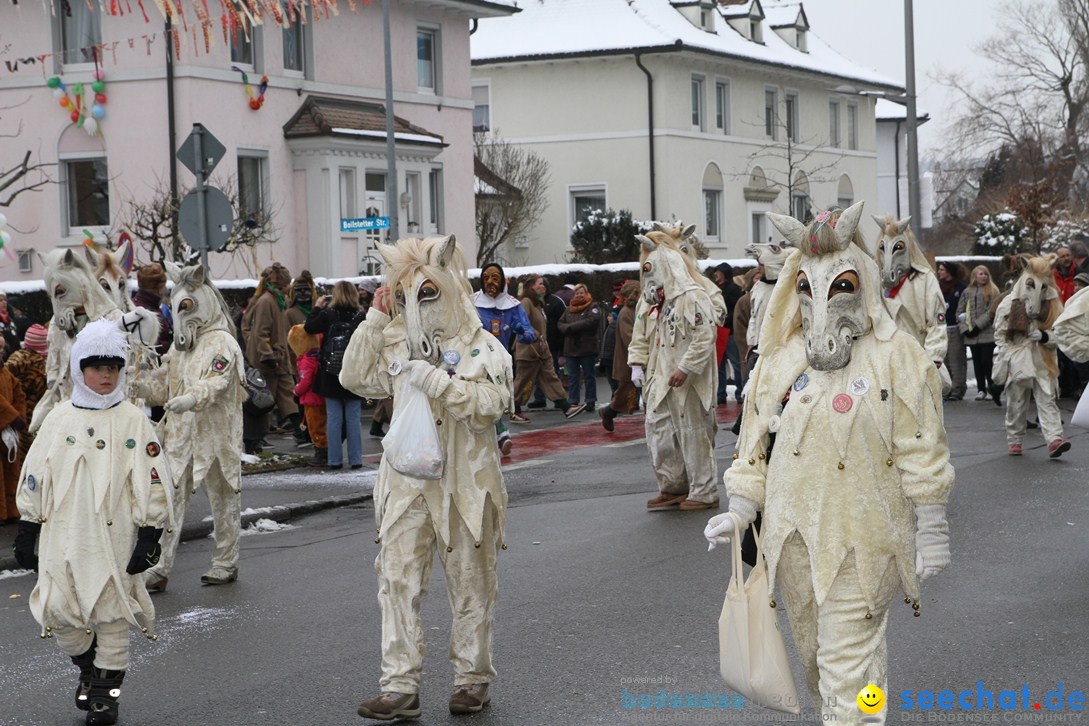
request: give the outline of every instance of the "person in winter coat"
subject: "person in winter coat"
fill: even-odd
[[[757,365],[751,373],[737,453],[724,478],[730,513],[712,517],[704,534],[713,545],[740,534],[762,512],[762,553],[768,564],[768,602],[778,585],[812,700],[821,704],[824,721],[860,724],[856,698],[868,683],[887,691],[887,631],[889,613],[901,589],[919,610],[920,582],[947,567],[951,560],[946,505],[954,480],[942,417],[941,384],[937,368],[922,347],[897,327],[882,305],[878,268],[869,255],[853,241],[863,203],[845,210],[821,211],[809,227],[791,218],[769,214],[770,220],[794,246],[768,303]]]
[[[990,312],[991,302],[999,296],[999,290],[992,280],[989,269],[984,265],[978,265],[972,270],[970,282],[960,297],[957,317],[958,329],[971,350],[973,365],[979,391],[976,396],[976,400],[986,400],[993,381],[992,372],[995,344],[993,322]]]
[[[543,286],[543,310],[546,320],[546,338],[549,350],[552,356],[553,369],[559,378],[562,374],[560,360],[563,349],[563,334],[559,329],[558,324],[560,319],[567,308],[566,301],[550,291],[547,280],[540,278]],[[533,400],[527,404],[526,409],[544,409],[547,405],[547,401],[539,380],[534,387]]]
[[[2,340],[2,349],[0,349],[0,360],[5,360],[20,347],[19,334],[16,318],[16,312],[8,306],[7,294],[0,290],[0,340]]]
[[[628,362],[628,354],[633,335],[636,316],[636,307],[640,297],[640,287],[638,281],[631,280],[624,283],[619,294],[623,303],[614,326],[616,330],[616,343],[613,362],[612,375],[617,381],[618,385],[609,404],[598,410],[604,427],[608,432],[614,429],[614,418],[618,415],[628,415],[637,410],[639,401],[639,392],[632,382],[632,370]]]
[[[349,465],[354,469],[362,468],[361,400],[359,396],[342,386],[339,380],[345,353],[351,337],[365,317],[360,305],[358,289],[351,283],[342,279],[334,285],[332,294],[318,299],[304,326],[306,333],[322,336],[322,363],[313,390],[325,399],[327,447],[327,469],[338,470],[343,467],[343,447],[342,440],[346,439]],[[376,420],[371,429],[377,424],[381,436],[381,424]]]
[[[719,288],[726,306],[726,326],[728,330],[728,337],[725,354],[718,362],[718,388],[716,398],[717,405],[727,403],[727,384],[732,383],[735,387],[735,400],[740,403],[742,394],[740,351],[735,330],[731,329],[736,304],[745,293],[734,281],[734,271],[730,264],[724,262],[713,268],[712,274],[714,282]],[[729,364],[733,378],[728,375],[727,364]]]
[[[531,343],[516,342],[515,357],[517,364],[517,373],[514,385],[515,399],[515,410],[510,419],[516,423],[527,423],[530,419],[521,413],[521,408],[529,398],[535,382],[540,384],[546,395],[570,419],[579,414],[585,409],[585,405],[570,403],[553,366],[552,353],[546,340],[546,320],[543,310],[543,304],[546,287],[542,276],[531,275],[521,280],[519,293],[521,304],[534,331],[535,339]]]
[[[299,381],[295,387],[294,392],[302,406],[308,430],[316,452],[308,465],[315,467],[324,467],[327,463],[327,450],[328,446],[325,398],[314,391],[314,382],[320,374],[320,340],[316,336],[306,333],[303,325],[295,325],[288,331],[288,342],[296,356]]]
[[[12,523],[19,519],[19,512],[16,502],[16,489],[22,453],[20,446],[20,433],[26,429],[27,415],[25,394],[20,384],[5,366],[0,369],[0,522]]]
[[[160,327],[159,334],[155,347],[155,353],[160,357],[168,351],[172,342],[172,322],[164,314],[163,296],[166,290],[167,276],[162,267],[157,262],[140,267],[137,272],[137,279],[138,291],[132,295],[132,301],[134,305],[154,311],[158,319]]]
[[[600,333],[603,315],[601,303],[594,301],[585,284],[575,284],[572,298],[566,311],[559,321],[559,327],[564,336],[564,352],[568,373],[568,401],[579,404],[581,396],[581,387],[585,388],[585,402],[587,411],[595,411],[597,398],[595,366],[600,343]]]
[[[957,313],[960,298],[966,286],[962,281],[963,268],[960,264],[950,261],[943,261],[936,266],[939,286],[946,304],[946,311],[940,315],[946,327],[947,335],[947,348],[944,363],[951,380],[951,387],[945,401],[961,401],[966,391],[967,361],[965,343],[957,323]]]
[[[276,405],[281,417],[290,423],[294,433],[298,434],[301,417],[293,397],[294,380],[291,371],[286,335],[289,327],[286,315],[287,300],[283,291],[287,291],[291,278],[289,271],[277,262],[265,270],[243,317],[242,325],[245,342],[245,356],[248,363],[259,370],[276,400]]]
[[[28,420],[38,402],[47,389],[45,372],[47,349],[47,330],[38,323],[28,327],[24,339],[22,348],[11,355],[4,366],[22,387],[25,400],[26,419]],[[33,436],[24,428],[19,434],[19,446],[20,456],[25,456],[33,440]]]
[[[171,474],[151,423],[142,410],[125,401],[127,341],[115,322],[99,320],[85,324],[71,349],[70,368],[73,385],[71,399],[58,404],[48,413],[26,458],[19,483],[18,506],[24,514],[13,551],[20,565],[40,573],[29,601],[30,611],[41,626],[41,638],[53,638],[80,670],[74,705],[87,713],[87,725],[115,724],[118,717],[118,700],[129,663],[129,625],[136,627],[151,639],[155,638],[155,612],[141,574],[159,559],[161,532],[172,523],[170,505]]]

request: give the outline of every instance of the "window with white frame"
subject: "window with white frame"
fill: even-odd
[[[339,181],[340,215],[341,219],[349,219],[356,218],[357,210],[356,177],[356,169],[349,167],[339,168]]]
[[[777,139],[778,114],[777,111],[777,92],[775,89],[765,88],[765,107],[764,111],[765,135],[773,140]]]
[[[573,189],[570,192],[572,223],[585,222],[593,212],[603,212],[606,208],[606,192],[604,186],[596,186]]]
[[[108,226],[110,222],[109,173],[107,158],[103,155],[90,158],[67,158],[62,161],[64,176],[64,187],[66,196],[67,225],[71,233],[77,233],[84,227]]]
[[[257,28],[253,25],[247,26],[240,24],[231,29],[229,35],[230,59],[232,64],[252,67],[256,70],[257,66],[256,39]]]
[[[239,151],[237,160],[238,170],[238,181],[239,213],[241,220],[252,220],[267,213],[268,183],[267,155],[260,152],[247,152]]]
[[[440,37],[438,28],[424,27],[417,27],[417,85],[419,90],[432,93],[439,93],[440,75],[439,59],[440,55]]]
[[[787,138],[794,142],[798,142],[800,134],[799,127],[799,100],[797,92],[786,92],[785,97],[786,128]]]
[[[799,27],[796,31],[796,47],[799,51],[808,52],[807,41],[807,31]]]
[[[473,130],[487,132],[490,128],[490,85],[486,84],[475,84],[472,86],[473,108]]]
[[[429,220],[432,231],[438,231],[442,229],[442,212],[443,202],[442,169],[435,168],[430,170],[428,178],[429,196]]]
[[[852,205],[854,201],[854,194],[853,185],[848,175],[843,173],[839,180],[837,188],[837,204],[841,209],[845,209]]]
[[[847,138],[848,148],[852,150],[858,149],[858,109],[857,104],[849,103],[847,106]]]
[[[87,3],[73,0],[67,4],[68,12],[59,12],[59,47],[62,65],[83,64],[92,64],[95,60],[95,47],[102,42],[101,24],[98,7],[92,9]]]
[[[766,213],[762,212],[752,212],[751,217],[752,236],[751,239],[752,243],[761,243],[765,241],[767,225],[767,220]]]
[[[307,39],[305,34],[308,26],[303,24],[303,18],[304,8],[299,8],[295,14],[295,19],[286,24],[282,29],[283,51],[283,70],[304,74],[306,70],[306,47]]]
[[[405,190],[402,194],[401,199],[408,231],[414,233],[420,231],[421,211],[420,187],[421,181],[419,172],[407,172],[405,180]]]
[[[836,148],[841,147],[840,124],[840,105],[838,100],[829,100],[829,145]]]
[[[755,42],[759,43],[763,43],[762,34],[762,27],[760,22],[758,19],[752,18],[749,25],[750,29],[750,39]]]
[[[729,82],[725,80],[716,81],[715,93],[716,115],[716,130],[725,134],[729,134],[729,114],[730,110],[729,93]]]
[[[704,77],[694,75],[691,79],[691,121],[693,129],[700,131],[704,130]]]
[[[29,273],[33,271],[33,261],[34,251],[29,249],[25,249],[17,251],[18,261],[18,272]]]
[[[802,191],[796,189],[792,195],[791,202],[791,215],[804,223],[808,222],[810,214],[809,212],[810,206],[808,194]]]
[[[721,172],[716,164],[711,163],[706,166],[702,181],[702,190],[704,202],[704,208],[705,234],[708,239],[718,239],[722,234],[722,204],[723,178]]]

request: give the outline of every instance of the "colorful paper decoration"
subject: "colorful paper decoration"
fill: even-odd
[[[100,130],[99,123],[106,115],[105,105],[107,101],[104,79],[105,75],[102,69],[97,67],[93,73],[94,81],[88,90],[83,83],[75,83],[71,89],[71,95],[60,77],[56,76],[48,78],[46,85],[53,90],[53,95],[57,99],[59,106],[67,111],[72,122],[92,136],[97,135]],[[87,100],[93,93],[93,101]]]
[[[261,82],[256,93],[249,81],[247,73],[237,66],[231,66],[231,69],[242,74],[242,80],[245,86],[245,92],[249,100],[249,105],[252,110],[258,110],[263,106],[265,93],[269,84],[269,80],[267,75],[262,77]]]

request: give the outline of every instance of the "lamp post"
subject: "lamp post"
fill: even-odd
[[[393,85],[390,16],[390,0],[382,0],[384,47],[385,75],[386,126],[387,138],[387,170],[386,189],[387,209],[390,219],[390,231],[391,241],[395,241],[400,237],[398,208],[396,159],[395,154],[395,133],[393,99]]]
[[[922,223],[918,152],[917,121],[913,28],[913,7],[912,0],[904,0],[905,50],[905,87],[907,118],[906,124],[909,204],[910,224],[916,240],[921,241]]]

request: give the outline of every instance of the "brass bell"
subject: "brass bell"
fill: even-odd
[[[474,544],[474,548],[479,549],[481,546],[481,542],[477,542]]]
[[[44,639],[48,637],[45,632],[41,632],[40,634],[40,638]]]
[[[92,630],[90,629],[85,629],[85,633],[88,634],[92,634]]]
[[[172,529],[174,528],[167,528],[167,530],[166,530],[168,534],[172,534],[174,530]]]
[[[918,611],[916,611],[913,613],[915,617],[920,617],[921,615],[922,614]]]
[[[442,420],[440,419],[436,419],[435,422],[437,426],[441,426],[442,424]]]
[[[450,546],[448,546],[446,551],[449,553],[453,552],[453,548]]]
[[[737,460],[739,457],[739,455],[736,451],[732,456],[733,460]]]
[[[760,453],[757,458],[762,461],[765,459],[765,455],[764,453]]]
[[[379,537],[374,540],[375,544],[380,544],[381,542],[381,538]]]
[[[503,550],[507,550],[508,548],[507,544],[505,543],[504,542],[501,546],[502,551]]]
[[[112,520],[108,520],[106,524],[108,525],[106,526],[112,526]]]
[[[157,635],[154,634],[148,637],[152,641],[157,641]]]
[[[753,458],[749,458],[748,460],[748,464],[750,465],[754,465],[755,464],[755,460]]]
[[[146,627],[142,627],[141,630],[141,632],[145,634],[148,632],[148,628]]]
[[[904,603],[906,604],[910,604],[912,601],[910,597],[905,597],[904,599]]]
[[[777,605],[776,601],[773,598],[769,603],[770,608],[775,609]]]
[[[922,437],[922,433],[919,431],[918,430],[915,434],[915,437],[918,439]]]
[[[869,612],[868,611],[865,615],[865,619],[870,620],[868,619],[872,619],[872,614]]]
[[[837,468],[840,470],[844,470],[845,468],[845,466],[843,462],[842,461],[838,463]]]
[[[50,626],[47,626],[45,629],[46,633],[51,632],[51,630],[52,630]]]
[[[40,520],[40,523],[44,523],[43,524],[47,522],[47,518],[46,517],[42,517]]]
[[[794,457],[795,456],[799,456],[800,454],[800,452],[799,451],[795,449],[793,452]]]
[[[892,458],[888,458],[886,461],[886,465],[889,467],[893,466],[893,462],[894,463]]]
[[[918,602],[914,602],[912,606],[913,610],[917,610],[916,611],[920,610],[920,606]]]

